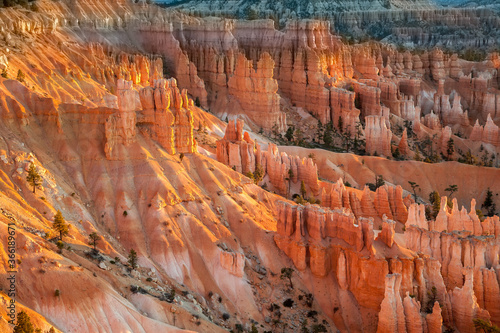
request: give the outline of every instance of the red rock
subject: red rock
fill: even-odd
[[[221,266],[229,272],[229,273],[238,277],[242,277],[244,274],[245,259],[244,254],[222,251],[220,253],[220,260]]]
[[[391,148],[391,144],[392,134],[391,130],[387,126],[384,117],[380,116],[368,116],[364,119],[366,119],[365,135],[366,141],[366,151],[370,154],[376,153],[383,156],[392,156]]]
[[[482,319],[489,319],[489,315],[487,311],[480,309],[473,291],[473,277],[472,270],[469,269],[465,271],[465,281],[462,289],[456,287],[450,291],[451,296],[450,296],[453,309],[453,317],[455,321],[455,325],[460,332],[471,333],[477,332],[474,327],[473,319],[479,318]]]
[[[347,277],[347,269],[346,265],[347,265],[345,253],[341,250],[339,257],[337,267],[337,279],[341,290],[347,290],[349,286],[348,284]]]
[[[456,79],[460,78],[463,74],[458,58],[458,56],[457,54],[453,54],[450,59],[450,71],[449,73],[450,77]]]
[[[379,88],[371,86],[362,83],[358,83],[354,85],[355,91],[360,102],[361,108],[361,116],[365,117],[370,116],[382,116],[382,110],[380,101],[381,99],[381,91]]]
[[[404,312],[406,324],[406,328],[408,333],[417,333],[424,332],[424,327],[425,327],[423,319],[420,313],[421,308],[420,303],[412,297],[410,297],[408,292],[406,292],[406,295],[403,301]]]
[[[487,144],[491,144],[495,146],[500,146],[500,130],[498,126],[494,123],[489,113],[488,116],[487,121],[483,128],[480,125],[477,119],[470,136],[470,139],[474,141],[481,141]]]
[[[277,147],[273,144],[268,144],[268,151],[263,153],[262,159],[266,161],[264,170],[269,175],[269,179],[272,185],[280,191],[280,193],[285,194],[288,192],[288,181],[290,167],[293,172],[294,177],[289,181],[295,183],[300,183],[303,181],[315,196],[321,195],[318,179],[317,166],[311,158],[305,158],[301,159],[297,156],[289,156],[285,153],[280,154]]]
[[[406,332],[406,324],[403,305],[400,294],[401,276],[400,274],[390,274],[386,276],[385,283],[385,295],[381,305],[377,330],[377,333],[382,333],[397,332],[402,333]]]
[[[442,128],[440,120],[438,115],[436,115],[431,109],[431,112],[423,117],[423,119],[421,119],[421,123],[422,123],[429,128],[435,130],[439,130]]]
[[[205,85],[198,75],[197,67],[190,61],[187,55],[181,48],[178,40],[174,37],[172,25],[142,25],[139,30],[141,45],[146,52],[153,54],[162,54],[170,65],[168,69],[173,70],[173,76],[178,80],[179,84],[182,88],[186,88],[195,96],[199,98],[201,106],[208,107],[207,97],[207,93]]]
[[[402,118],[411,122],[415,125],[415,124],[420,122],[421,108],[418,106],[416,106],[412,96],[407,97],[403,95],[403,99],[399,101],[399,113]]]
[[[405,128],[403,132],[402,137],[398,145],[399,152],[403,155],[407,157],[410,151],[410,150],[408,146],[407,133],[407,129]]]
[[[431,65],[430,67],[431,71],[432,78],[436,81],[438,81],[445,78],[444,59],[443,51],[438,49],[434,49],[430,54],[429,58]]]
[[[451,138],[452,134],[452,131],[450,127],[448,126],[447,126],[442,129],[442,130],[440,138],[440,146],[441,152],[444,156],[448,156],[447,150],[448,148],[448,143]]]
[[[410,205],[408,212],[408,218],[405,225],[407,229],[411,225],[417,226],[415,227],[419,228],[428,230],[429,228],[428,222],[426,221],[425,210],[425,206],[414,203]]]
[[[135,104],[137,91],[132,90],[132,82],[130,81],[119,80],[117,84],[118,94],[118,112],[110,116],[106,121],[105,129],[106,137],[105,151],[107,159],[115,159],[120,158],[117,146],[122,145],[129,145],[135,141],[136,131],[136,106]]]
[[[270,55],[264,52],[257,63],[257,69],[253,69],[252,61],[247,60],[243,54],[239,54],[236,61],[233,75],[228,79],[228,94],[234,96],[246,117],[258,127],[271,132],[273,124],[276,124],[279,132],[285,131],[286,115],[280,111],[280,97],[277,93],[278,87],[277,81],[273,77],[274,62]]]
[[[343,128],[344,131],[348,131],[351,133],[355,133],[356,125],[359,121],[360,110],[355,107],[355,92],[353,92],[343,89],[332,87],[330,90],[330,101],[331,115],[322,119],[320,118],[323,124],[333,121],[335,127],[338,128],[339,122],[339,117],[342,118]]]
[[[498,273],[500,269],[498,265],[496,265],[495,268],[482,268],[482,273],[484,289],[484,309],[488,311],[491,317],[491,321],[496,325],[500,325],[500,302],[498,302],[500,297],[500,293],[498,279]]]
[[[223,139],[217,141],[217,148],[216,153],[218,161],[230,167],[234,167],[236,171],[246,174],[249,172],[254,172],[257,165],[256,154],[256,145],[254,141],[250,139],[247,133],[243,134],[243,128],[244,124],[242,120],[237,120],[236,125],[233,119],[227,124],[225,135]]]
[[[335,183],[321,183],[322,188],[321,193],[321,201],[323,206],[329,208],[334,209],[338,209],[343,207],[344,198],[348,196],[348,193],[341,178]]]
[[[433,306],[432,313],[427,315],[426,317],[426,321],[428,330],[429,333],[440,333],[442,332],[443,320],[441,314],[441,308],[439,304],[440,303],[436,301]]]
[[[392,247],[394,243],[395,226],[395,222],[391,220],[389,220],[384,216],[384,217],[382,225],[382,230],[379,234],[376,240],[380,240],[384,243],[389,247]]]

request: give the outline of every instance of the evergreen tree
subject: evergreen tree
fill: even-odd
[[[339,116],[338,121],[338,128],[340,133],[343,133],[343,120],[341,116]]]
[[[477,163],[477,158],[472,154],[470,150],[468,150],[465,155],[465,162],[466,164],[473,165]]]
[[[288,177],[284,179],[288,180],[288,195],[291,195],[290,190],[292,179],[294,176],[293,170],[290,168],[288,172]]]
[[[384,180],[382,175],[377,175],[375,179],[375,183],[368,183],[366,184],[369,188],[371,191],[375,191],[380,187],[384,185],[385,185],[385,180]]]
[[[285,267],[281,269],[281,273],[280,278],[283,279],[288,279],[290,284],[291,289],[293,289],[292,276],[293,272],[294,272],[293,268],[287,267]]]
[[[285,138],[290,142],[293,141],[294,137],[295,127],[293,126],[289,126],[285,134]]]
[[[450,192],[449,198],[451,198],[451,197],[454,193],[458,191],[458,186],[456,185],[449,185],[449,187],[445,189],[446,192]]]
[[[432,216],[435,219],[438,213],[439,213],[441,200],[439,193],[436,191],[432,191],[429,196],[429,200],[432,205],[432,211],[433,209]]]
[[[34,333],[34,327],[28,314],[23,310],[17,314],[17,322],[14,328],[13,333]]]
[[[319,119],[318,124],[316,134],[318,142],[320,144],[323,139],[324,131],[324,127],[321,121]]]
[[[100,237],[96,232],[92,232],[89,236],[89,245],[94,247],[93,248],[94,253],[96,253],[98,252],[97,247],[97,245],[101,238]]]
[[[249,170],[246,174],[247,177],[251,179],[255,182],[254,174],[250,171]]]
[[[401,156],[401,152],[400,154],[399,148],[396,148],[392,154],[395,159],[399,159]]]
[[[128,260],[129,265],[133,268],[131,269],[136,269],[137,267],[137,260],[138,260],[136,251],[133,249],[131,249],[129,253]]]
[[[487,191],[485,199],[482,205],[482,207],[486,209],[487,211],[487,216],[489,216],[490,217],[495,215],[496,208],[496,204],[493,201],[493,194],[489,187],[487,190]]]
[[[58,210],[55,216],[54,217],[53,229],[59,233],[61,242],[63,240],[63,236],[67,235],[69,232],[69,226],[62,215],[62,213]]]
[[[56,244],[56,245],[58,248],[60,254],[62,254],[64,247],[64,243],[60,240],[58,240]]]
[[[420,187],[419,186],[417,183],[410,181],[407,182],[410,184],[410,185],[413,191],[414,195],[415,202],[417,202],[417,200],[416,189]]]
[[[382,186],[385,185],[385,181],[382,175],[378,175],[378,177],[376,179],[376,184],[375,182],[376,189],[377,189]]]
[[[272,131],[271,131],[275,139],[279,139],[283,137],[282,136],[278,129],[278,125],[275,123],[272,127]]]
[[[325,145],[328,146],[332,146],[333,142],[333,124],[332,122],[328,122],[330,123],[326,124],[323,136],[323,140]]]
[[[437,292],[437,288],[434,286],[433,286],[430,291],[427,292],[428,296],[428,299],[426,307],[422,310],[427,313],[432,313],[435,302],[438,301]]]
[[[477,331],[482,330],[482,332],[487,333],[500,333],[500,328],[497,326],[492,324],[488,321],[481,319],[473,319],[474,327],[475,327]]]
[[[451,138],[450,138],[447,143],[447,156],[448,160],[450,160],[455,150],[454,145],[454,140]]]
[[[302,179],[301,184],[300,192],[303,199],[304,198],[305,198],[307,194],[306,185],[305,187],[305,183]]]
[[[264,175],[264,171],[261,165],[259,164],[257,164],[255,170],[254,175],[253,173],[254,179],[255,184],[258,184],[263,179]]]
[[[25,74],[21,71],[23,70],[19,69],[17,75],[17,80],[20,82],[24,82],[25,80]]]
[[[27,182],[33,187],[33,193],[37,192],[36,191],[36,187],[37,187],[42,184],[42,178],[39,174],[36,167],[33,163],[31,163],[29,168],[27,177],[26,178]]]
[[[417,147],[415,152],[414,159],[416,161],[421,161],[422,159],[421,155],[420,154],[419,148]]]

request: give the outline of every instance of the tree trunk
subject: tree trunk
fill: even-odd
[[[289,280],[291,289],[295,289],[293,287],[293,285],[291,277],[289,277]]]

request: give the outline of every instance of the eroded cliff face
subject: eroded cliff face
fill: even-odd
[[[397,51],[393,48],[379,44],[345,45],[332,33],[329,22],[309,20],[289,20],[283,30],[276,30],[271,20],[244,21],[219,18],[199,18],[182,14],[171,10],[167,11],[141,3],[109,7],[110,17],[78,10],[71,10],[62,3],[54,5],[45,4],[54,25],[79,26],[74,32],[88,42],[107,41],[107,49],[122,47],[125,40],[131,50],[142,50],[161,55],[164,61],[161,67],[156,59],[154,64],[146,65],[147,60],[118,59],[119,76],[145,85],[149,79],[157,79],[160,72],[164,70],[175,76],[181,90],[186,87],[196,104],[209,109],[223,119],[241,117],[255,131],[283,133],[288,124],[285,114],[291,112],[299,115],[304,109],[324,125],[332,122],[334,126],[354,136],[366,125],[365,116],[384,116],[387,124],[407,121],[419,136],[432,135],[432,131],[447,125],[456,133],[470,134],[474,121],[485,122],[489,113],[495,122],[498,106],[498,55],[492,53],[487,60],[476,67],[454,55],[448,55],[437,49],[419,55]],[[86,33],[93,21],[95,26],[115,26],[115,30],[101,29],[97,32]],[[427,95],[428,82],[435,91],[432,106]],[[383,145],[384,155],[390,156],[395,147]],[[109,83],[110,70],[105,73],[95,73]],[[366,136],[367,145],[374,144],[374,136]],[[399,118],[389,120],[391,114]],[[445,24],[453,24],[453,19]]]
[[[270,21],[238,21],[214,18],[198,18],[148,5],[144,2],[41,1],[38,14],[16,9],[0,10],[2,50],[0,56],[0,101],[1,131],[0,158],[0,238],[5,245],[8,222],[17,224],[19,308],[27,308],[37,326],[47,330],[53,324],[61,331],[182,331],[225,331],[240,323],[248,331],[256,321],[266,330],[274,330],[273,324],[299,328],[309,311],[331,331],[438,332],[450,328],[463,332],[474,332],[473,319],[485,319],[499,325],[499,217],[479,218],[474,200],[469,211],[458,206],[473,196],[484,199],[486,187],[495,188],[499,178],[496,169],[462,165],[455,162],[435,164],[390,159],[396,148],[406,159],[415,154],[415,141],[431,138],[430,148],[448,155],[448,143],[452,137],[459,149],[498,149],[498,55],[492,54],[484,63],[471,63],[436,50],[417,55],[376,44],[346,45],[333,35],[328,23],[313,20],[291,21],[279,32]],[[345,134],[366,140],[366,150],[383,158],[275,145],[256,131],[280,133],[288,124],[300,126],[304,111]],[[436,219],[428,222],[422,202],[432,190],[443,190],[453,182],[461,189],[449,210],[444,196]],[[71,225],[62,253],[58,253],[50,227],[58,209]],[[34,164],[43,179],[35,194],[25,179],[30,165]],[[459,11],[446,24],[466,25],[473,12]],[[100,236],[98,257],[88,248],[88,236],[95,231]],[[129,249],[137,250],[140,266],[135,270],[125,264]],[[366,185],[382,174],[387,183],[372,191]],[[290,286],[278,274],[284,267],[293,268]],[[297,204],[286,199],[299,196],[317,204]],[[418,180],[421,190],[411,195],[408,182]],[[195,105],[231,120],[227,124]],[[355,14],[376,19],[394,14]],[[244,176],[261,174],[260,184]],[[8,255],[3,246],[0,256],[5,263]],[[12,327],[1,320],[1,331]]]
[[[440,291],[441,300],[445,302],[448,296],[452,309],[452,315],[448,311],[449,320],[453,315],[453,320],[457,328],[461,331],[475,331],[471,323],[473,319],[489,319],[498,325],[498,307],[491,299],[497,299],[498,281],[498,250],[499,246],[498,229],[500,225],[497,216],[489,217],[482,221],[477,217],[475,209],[475,200],[472,201],[470,214],[464,207],[459,211],[457,201],[453,200],[453,209],[449,213],[446,204],[446,196],[440,204],[445,204],[434,221],[426,221],[424,214],[422,217],[422,206],[413,205],[410,209],[410,215],[408,219],[405,234],[406,245],[409,249],[417,251],[437,259],[440,263],[445,289]],[[497,275],[496,279],[490,278]]]
[[[291,19],[318,19],[331,22],[332,28],[336,31],[349,36],[382,39],[402,44],[407,43],[424,46],[442,45],[446,43],[457,50],[463,47],[494,46],[498,41],[498,35],[489,29],[493,26],[499,26],[499,19],[497,13],[483,5],[480,9],[476,8],[461,8],[441,7],[432,2],[426,1],[366,1],[360,0],[347,2],[339,1],[316,1],[281,3],[276,3],[264,0],[250,4],[243,1],[233,1],[229,3],[218,0],[203,0],[178,4],[177,8],[186,13],[197,15],[231,17],[241,19],[272,18],[281,28]]]
[[[348,210],[325,210],[313,205],[295,206],[280,202],[276,243],[292,260],[299,271],[309,269],[314,276],[326,278],[331,270],[336,281],[331,287],[341,290],[349,290],[360,306],[359,311],[353,315],[363,317],[363,328],[374,331],[375,321],[368,320],[370,309],[379,310],[377,332],[410,332],[440,331],[441,327],[455,327],[461,332],[475,332],[473,319],[491,320],[494,324],[498,322],[498,306],[494,300],[498,299],[498,229],[500,225],[497,216],[480,222],[474,212],[467,216],[470,226],[464,221],[464,213],[459,213],[455,199],[453,211],[439,214],[435,221],[427,222],[421,206],[412,204],[403,239],[395,239],[393,222],[385,218],[378,238],[374,241],[373,220],[361,218],[357,220]],[[454,225],[440,231],[438,225],[443,219],[442,214],[447,214]],[[387,260],[380,261],[380,254]],[[476,228],[472,227],[476,218]],[[385,285],[385,291],[379,287]]]

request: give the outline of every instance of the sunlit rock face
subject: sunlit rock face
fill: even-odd
[[[216,1],[183,4],[183,12],[150,5],[145,1],[39,1],[34,9],[0,8],[0,243],[0,256],[7,264],[10,226],[16,226],[16,309],[27,311],[36,328],[63,332],[173,332],[226,332],[230,330],[260,331],[315,330],[361,332],[474,332],[478,318],[486,325],[500,325],[500,220],[494,205],[500,206],[496,193],[500,185],[498,170],[500,103],[499,80],[500,56],[494,52],[479,61],[466,60],[461,48],[454,54],[426,46],[442,43],[454,47],[483,49],[493,43],[499,20],[489,9],[442,9],[423,1],[412,2],[411,10],[403,0],[382,2],[352,1],[340,12],[337,0],[295,4],[291,2],[223,2]],[[387,31],[386,40],[421,46],[419,52],[373,41],[359,44],[336,33],[348,30],[357,38],[371,31]],[[10,303],[9,289],[7,265],[0,265],[0,293],[4,304]],[[58,210],[70,225],[68,235],[59,235],[52,224]],[[33,167],[41,177],[39,184],[29,183],[28,176]],[[238,16],[264,13],[263,20],[238,20]],[[0,332],[11,332],[14,326],[2,319]],[[431,204],[428,196],[436,190],[442,198]],[[132,262],[132,248],[137,254],[137,268]]]

